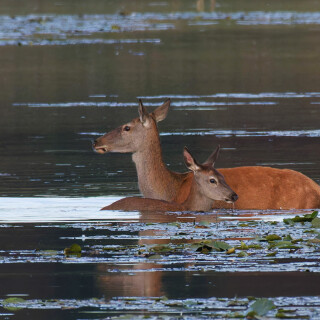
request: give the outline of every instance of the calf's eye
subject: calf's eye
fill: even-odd
[[[130,127],[129,126],[125,126],[124,129],[126,131],[130,131]]]
[[[215,179],[210,179],[210,183],[216,184],[217,183]]]

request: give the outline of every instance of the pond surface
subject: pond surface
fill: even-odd
[[[0,11],[1,115],[0,120],[0,211],[1,244],[0,249],[0,319],[102,319],[126,315],[130,318],[148,316],[155,319],[184,317],[189,319],[239,317],[246,314],[256,298],[267,297],[276,307],[267,313],[267,317],[320,318],[319,287],[320,283],[319,228],[315,222],[285,224],[284,219],[312,213],[308,211],[295,212],[217,211],[200,214],[189,213],[179,214],[100,212],[100,208],[123,196],[139,194],[135,169],[129,154],[95,154],[90,147],[93,139],[137,116],[138,98],[151,110],[170,96],[173,104],[167,118],[159,124],[165,162],[173,170],[184,172],[182,150],[185,145],[200,159],[205,159],[219,143],[223,148],[216,168],[246,165],[262,165],[299,170],[320,184],[320,59],[320,4],[314,0],[276,2],[240,0],[115,1],[18,1],[2,0]],[[66,255],[63,251],[74,243],[81,245],[81,255]],[[218,240],[236,250],[228,254],[214,248]],[[282,239],[268,241],[264,238],[273,233]]]

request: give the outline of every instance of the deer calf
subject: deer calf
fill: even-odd
[[[222,174],[213,167],[219,153],[220,148],[219,146],[204,164],[198,164],[195,158],[191,154],[185,146],[183,153],[185,163],[188,169],[194,172],[189,194],[187,198],[183,203],[169,202],[161,200],[146,198],[131,197],[118,200],[110,205],[103,208],[102,210],[111,210],[134,211],[134,210],[145,211],[207,211],[211,209],[215,200],[221,200],[231,203],[235,202],[238,198],[237,194],[227,185]]]

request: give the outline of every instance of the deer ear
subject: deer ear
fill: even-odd
[[[167,116],[169,109],[171,101],[169,97],[160,107],[159,107],[152,112],[152,114],[154,118],[156,121],[157,122],[164,120]]]
[[[138,108],[139,113],[139,117],[142,124],[145,125],[148,123],[149,117],[150,117],[148,112],[145,107],[144,107],[141,99],[139,99],[139,110]]]
[[[200,167],[193,156],[191,154],[187,148],[188,147],[184,147],[183,153],[184,159],[185,164],[189,170],[194,171],[194,172],[199,170],[201,169]]]
[[[220,149],[220,145],[218,145],[218,147],[216,149],[208,158],[203,164],[206,165],[212,165],[210,166],[214,167],[214,165],[219,155]]]

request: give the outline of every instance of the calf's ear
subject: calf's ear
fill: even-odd
[[[187,148],[188,147],[184,147],[183,153],[185,165],[186,165],[188,169],[194,172],[198,171],[202,168],[200,166],[195,159],[191,154]]]

